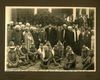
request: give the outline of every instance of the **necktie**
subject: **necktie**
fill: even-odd
[[[65,29],[63,32],[63,40],[65,36]]]
[[[76,33],[76,43],[77,41],[77,30],[75,31]]]

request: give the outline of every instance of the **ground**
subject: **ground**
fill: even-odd
[[[25,66],[21,66],[16,68],[9,68],[6,70],[29,70],[27,71],[32,70],[44,70],[44,69],[41,68],[40,65],[41,64],[39,60],[36,64],[34,62],[33,65],[29,65],[31,64]],[[80,70],[81,69],[83,65],[82,66],[82,61],[80,56],[77,56],[76,59],[76,66],[75,67],[70,69],[71,70]],[[59,65],[60,66],[55,66],[54,63],[51,63],[48,68],[48,69],[45,70],[49,70],[65,70],[62,68],[58,68],[61,66]]]

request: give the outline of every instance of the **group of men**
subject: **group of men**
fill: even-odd
[[[51,62],[54,62],[55,66],[59,65],[57,64],[59,63],[63,65],[62,67],[65,69],[69,69],[69,68],[74,66],[75,68],[76,62],[76,55],[81,56],[83,59],[83,65],[85,65],[83,69],[87,69],[85,68],[88,66],[86,65],[92,63],[90,62],[95,60],[91,60],[90,56],[95,57],[93,56],[94,54],[93,50],[94,48],[94,27],[90,27],[92,26],[87,23],[81,24],[78,22],[77,24],[77,20],[76,18],[76,22],[70,25],[63,24],[62,26],[56,26],[51,24],[43,26],[42,24],[37,25],[39,24],[33,25],[33,26],[28,23],[24,24],[21,23],[23,22],[15,23],[15,25],[12,21],[11,23],[7,25],[7,43],[8,51],[7,49],[8,54],[7,59],[8,57],[8,67],[13,66],[17,66],[21,64],[28,64],[31,62],[36,62],[37,59],[41,61],[41,67],[47,69]],[[85,50],[87,51],[84,51],[84,47],[85,49],[86,47],[90,48]],[[66,61],[62,64],[62,60]],[[46,65],[46,66],[43,65],[47,64]],[[89,61],[88,59],[89,57]],[[85,44],[85,47],[84,46]],[[90,63],[87,63],[88,62]]]

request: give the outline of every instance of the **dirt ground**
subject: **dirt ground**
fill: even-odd
[[[33,65],[29,65],[31,64],[25,66],[21,66],[16,68],[7,68],[8,71],[13,70],[29,70],[27,71],[35,70],[44,70],[44,69],[41,68],[40,66],[41,62],[39,60],[37,63],[33,63]],[[71,70],[80,70],[82,67],[83,66],[81,62],[82,62],[81,58],[82,57],[78,56],[76,58],[76,66],[75,67],[70,69]],[[49,69],[45,69],[48,70],[64,70],[64,69],[59,67],[62,65],[55,66],[54,63],[51,63],[48,68]]]

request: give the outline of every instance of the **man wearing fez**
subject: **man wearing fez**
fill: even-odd
[[[7,26],[7,44],[9,47],[9,42],[12,41],[13,29],[12,31],[11,27],[9,23]]]
[[[38,57],[37,49],[35,48],[35,44],[33,43],[31,43],[31,46],[28,53],[29,53],[29,58],[32,62],[36,62],[36,60]]]
[[[53,28],[51,24],[50,24],[48,28],[45,29],[47,34],[47,41],[50,41],[52,48],[54,46],[56,38],[56,32],[54,28]]]
[[[82,70],[94,70],[94,51],[95,50],[91,49],[88,54],[87,60],[85,62],[83,66]]]
[[[48,48],[47,46],[44,46],[44,50],[45,50],[43,54],[40,55],[41,62],[40,66],[44,69],[48,69],[48,65],[49,67],[51,60],[52,62],[52,53]]]
[[[7,66],[8,68],[13,67],[17,67],[19,62],[19,58],[15,50],[14,51],[15,47],[14,45],[9,47],[11,48],[10,49],[7,55],[7,63],[8,61]]]
[[[21,44],[23,40],[23,35],[21,29],[19,25],[16,25],[16,28],[14,32],[13,33],[13,40],[16,46],[17,45],[21,45]]]
[[[47,36],[46,32],[44,28],[41,28],[40,33],[39,31],[38,36],[39,42],[45,44],[47,40]]]

